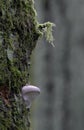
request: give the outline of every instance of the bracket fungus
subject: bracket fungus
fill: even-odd
[[[40,93],[40,89],[38,87],[31,85],[25,85],[27,86],[23,86],[22,89],[22,95],[24,102],[25,100],[26,108],[30,108],[32,102]]]

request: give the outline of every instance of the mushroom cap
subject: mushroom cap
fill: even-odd
[[[30,109],[31,103],[37,96],[38,95],[40,94],[40,89],[38,87],[31,85],[25,85],[27,86],[23,86],[22,91],[22,95],[28,109],[29,107]]]
[[[40,89],[38,87],[31,85],[27,85],[22,88],[22,92],[23,94],[30,93],[31,92],[40,94]]]

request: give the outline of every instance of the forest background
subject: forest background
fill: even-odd
[[[36,103],[35,107],[33,108],[33,112],[34,118],[33,116],[34,128],[36,130],[83,130],[84,128],[84,1],[82,0],[35,0],[35,6],[37,11],[38,17],[37,17],[40,23],[47,22],[45,21],[50,21],[56,24],[56,28],[53,28],[53,33],[55,41],[54,40],[55,47],[53,48],[49,43],[45,41],[45,38],[43,41],[39,41],[33,53],[33,75],[34,75],[33,79],[33,83],[41,88],[41,94],[37,100]]]

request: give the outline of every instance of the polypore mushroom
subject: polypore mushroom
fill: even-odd
[[[36,97],[36,96],[40,94],[40,89],[38,87],[31,85],[25,85],[27,86],[23,86],[22,89],[22,96],[25,102],[27,108],[30,108],[31,104],[31,103]]]

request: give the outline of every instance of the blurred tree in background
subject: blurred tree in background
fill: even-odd
[[[36,107],[35,113],[34,128],[38,130],[83,130],[84,128],[84,96],[84,42],[84,1],[82,0],[35,0],[36,2],[36,6],[39,18],[41,23],[44,22],[48,21],[48,20],[55,23],[56,24],[56,28],[54,29],[55,47],[55,48],[45,42],[45,38],[43,41],[43,44],[38,43],[38,45],[34,53],[35,62],[34,60],[35,67],[34,65],[35,81],[36,85],[41,87],[42,91],[40,98],[38,100],[39,102]]]

